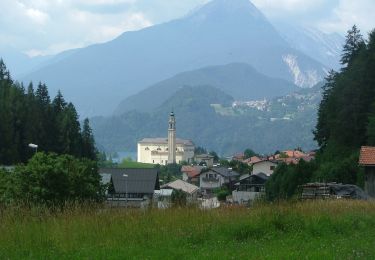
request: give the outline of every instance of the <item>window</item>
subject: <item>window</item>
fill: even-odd
[[[153,159],[153,163],[156,163],[154,161]]]
[[[159,147],[158,146],[157,151],[161,151],[161,148]]]
[[[145,150],[148,151],[149,149],[149,147],[146,147]]]

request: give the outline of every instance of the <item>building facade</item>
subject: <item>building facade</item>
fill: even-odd
[[[274,171],[277,166],[277,163],[272,161],[266,160],[262,161],[260,161],[253,164],[253,169],[252,174],[256,174],[263,173],[267,175],[268,176],[272,175]]]
[[[175,163],[180,163],[184,161],[190,163],[194,160],[194,152],[195,148],[194,144],[191,140],[187,140],[176,138],[176,120],[173,111],[170,115],[168,125],[168,138],[145,138],[138,142],[137,149],[137,161],[143,163],[158,164],[163,165]]]

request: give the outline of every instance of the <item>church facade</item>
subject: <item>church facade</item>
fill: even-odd
[[[184,161],[189,163],[193,161],[194,155],[195,145],[191,140],[187,140],[176,138],[176,122],[174,113],[172,112],[170,115],[168,125],[168,138],[145,138],[138,142],[137,149],[137,161],[143,163],[157,164],[164,165],[175,163],[180,163]]]

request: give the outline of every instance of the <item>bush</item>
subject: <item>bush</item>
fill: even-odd
[[[13,173],[0,173],[0,198],[3,203],[15,202],[19,202],[23,204],[42,204],[48,206],[60,206],[69,201],[99,201],[103,198],[104,188],[101,184],[101,179],[98,173],[96,162],[85,159],[77,159],[69,155],[62,155],[41,153],[37,153],[26,165],[17,166]]]

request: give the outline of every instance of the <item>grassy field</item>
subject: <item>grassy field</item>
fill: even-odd
[[[153,164],[142,163],[134,161],[123,161],[120,165],[121,168],[129,168],[133,169],[144,168],[155,168],[155,165]]]
[[[203,211],[196,209],[146,210],[132,210],[78,209],[56,214],[41,213],[37,211],[9,210],[1,212],[0,231],[0,259],[156,259],[352,259],[356,258],[375,259],[375,204],[367,202],[343,201],[321,201],[316,202],[269,205],[261,205],[251,209],[241,208],[222,208],[217,210]]]

